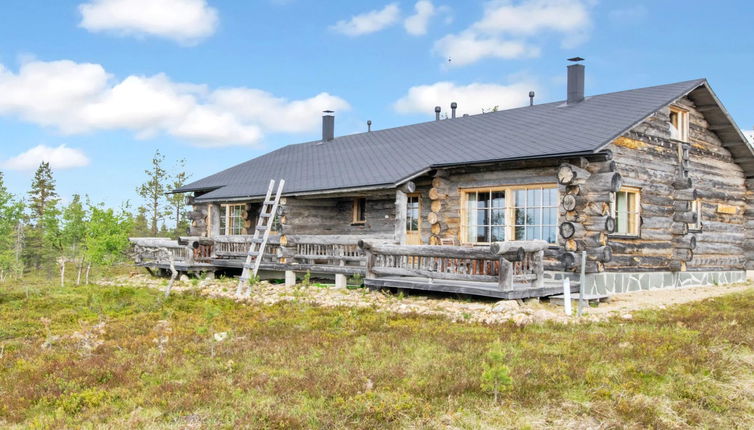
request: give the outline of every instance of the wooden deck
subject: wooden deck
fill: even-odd
[[[288,236],[285,240],[277,239],[268,244],[260,268],[266,279],[285,273],[286,283],[295,278],[291,272],[309,273],[313,276],[331,277],[335,275],[336,282],[346,283],[346,277],[360,275],[369,289],[395,288],[471,295],[504,299],[514,299],[551,296],[563,293],[561,282],[548,280],[544,275],[543,251],[548,245],[543,241],[520,241],[497,244],[493,247],[472,247],[417,245],[397,245],[378,238],[370,242],[363,241],[361,236],[342,236]],[[249,245],[249,236],[225,236],[217,238],[181,238],[181,242],[151,238],[132,238],[137,266],[168,271],[174,274],[210,272],[226,269],[242,270]]]
[[[500,289],[497,282],[456,281],[452,280],[442,280],[418,277],[410,277],[396,276],[394,277],[382,277],[374,279],[365,279],[365,285],[370,289],[393,288],[451,293],[505,299],[519,299],[550,296],[564,293],[561,281],[546,281],[543,287],[538,288],[524,287],[505,291]],[[577,293],[579,289],[578,283],[571,282],[571,291]]]

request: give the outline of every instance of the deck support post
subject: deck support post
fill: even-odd
[[[508,291],[513,290],[513,284],[512,280],[513,270],[512,263],[501,256],[499,259],[500,266],[499,273],[499,288],[504,291]]]
[[[296,285],[296,275],[294,271],[288,271],[290,270],[286,271],[285,272],[285,286],[288,287],[292,287]]]
[[[396,190],[395,211],[395,220],[394,241],[401,245],[406,245],[406,228],[407,206],[407,194],[401,190]]]
[[[335,287],[341,289],[345,289],[347,286],[347,278],[345,275],[341,274],[336,274],[335,277]]]

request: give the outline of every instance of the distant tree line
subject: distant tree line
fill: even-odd
[[[63,204],[57,192],[53,171],[48,162],[42,162],[36,171],[29,190],[25,196],[12,195],[5,186],[4,175],[0,171],[0,281],[10,277],[21,278],[25,273],[34,272],[52,275],[61,264],[75,263],[79,280],[83,272],[87,278],[91,267],[104,267],[124,259],[129,246],[128,237],[175,237],[187,233],[189,226],[186,215],[185,197],[180,194],[167,194],[172,190],[184,185],[189,176],[185,171],[185,161],[179,160],[173,173],[164,168],[165,158],[158,150],[151,161],[151,168],[145,170],[147,180],[135,190],[144,202],[132,210],[128,201],[117,208],[108,208],[102,203],[94,203],[85,195],[75,193],[67,204]]]

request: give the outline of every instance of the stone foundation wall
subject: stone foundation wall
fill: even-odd
[[[606,295],[653,289],[663,289],[733,283],[746,281],[746,271],[734,271],[665,272],[610,272],[591,274],[586,275],[585,290],[587,294]]]

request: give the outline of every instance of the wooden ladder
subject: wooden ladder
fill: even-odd
[[[256,277],[264,254],[264,252],[279,204],[285,182],[282,178],[278,184],[274,199],[271,201],[272,193],[275,187],[275,180],[271,180],[265,197],[262,203],[260,212],[243,268],[243,271],[237,287],[236,295],[241,296],[242,294],[249,295],[251,291],[248,284],[250,277]]]

